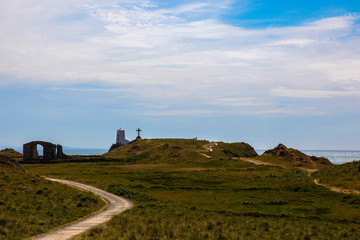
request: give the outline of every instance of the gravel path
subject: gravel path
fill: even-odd
[[[133,205],[131,202],[123,198],[113,194],[97,188],[87,185],[71,181],[58,179],[46,178],[46,179],[57,182],[65,184],[88,191],[90,191],[97,195],[98,195],[107,200],[108,204],[106,210],[100,213],[96,214],[84,219],[74,223],[67,225],[49,233],[38,236],[31,238],[33,240],[62,240],[69,239],[86,231],[93,227],[108,221],[115,215],[119,214],[124,211],[132,207]]]
[[[352,194],[360,195],[360,191],[358,190],[350,189],[346,189],[338,187],[336,187],[324,184],[318,182],[318,179],[316,179],[315,178],[314,183],[320,186],[322,186],[332,191],[339,192],[339,193]]]

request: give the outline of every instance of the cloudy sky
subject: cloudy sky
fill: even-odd
[[[105,0],[15,0],[0,2],[0,146],[19,146],[28,141],[43,140],[73,147],[90,147],[107,148],[114,142],[117,128],[124,128],[128,139],[134,139],[138,127],[143,129],[142,135],[146,138],[194,138],[228,142],[243,141],[258,149],[269,149],[280,143],[299,149],[315,149],[360,150],[360,1],[348,0],[215,0]]]

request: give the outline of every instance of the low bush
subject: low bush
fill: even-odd
[[[140,192],[127,188],[119,184],[109,184],[108,187],[108,191],[117,195],[140,202],[146,202],[153,201],[157,201],[157,199],[151,196],[149,196]]]

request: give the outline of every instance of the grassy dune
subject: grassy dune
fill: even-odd
[[[20,169],[15,170],[12,165],[8,164],[8,159],[1,157],[0,160],[0,240],[15,239],[22,239],[46,232],[58,226],[75,220],[96,211],[102,207],[104,203],[94,195],[76,190],[66,186],[48,181],[42,178],[26,173]]]
[[[134,160],[129,162],[140,162],[155,163],[159,162],[164,163],[172,163],[176,164],[180,162],[194,163],[195,162],[207,162],[211,159],[228,159],[234,157],[253,157],[257,156],[256,151],[249,145],[245,143],[215,143],[203,140],[185,139],[144,139],[122,147],[115,149],[104,155],[107,159],[124,159],[128,158]]]
[[[288,148],[280,143],[278,146],[273,149],[266,151],[260,156],[256,157],[258,160],[269,163],[288,168],[301,168],[309,170],[317,170],[333,166],[333,164],[327,159],[323,157],[309,156],[296,149]]]
[[[9,148],[7,148],[0,151],[0,157],[8,159],[17,160],[22,160],[23,156],[22,154],[18,152],[13,149]]]
[[[314,174],[313,177],[319,179],[321,183],[328,184],[330,185],[347,189],[353,189],[360,190],[360,161],[351,162],[339,165],[335,165],[331,167],[322,170]]]
[[[297,169],[253,165],[228,155],[236,153],[234,149],[225,148],[219,144],[210,152],[208,142],[195,142],[195,146],[177,155],[179,159],[172,155],[175,150],[184,150],[188,142],[183,145],[165,140],[157,140],[153,143],[146,143],[152,146],[166,146],[163,150],[155,151],[140,145],[137,149],[130,145],[117,150],[116,155],[112,152],[113,162],[65,163],[50,165],[27,165],[26,168],[33,173],[67,179],[87,183],[133,200],[137,204],[134,208],[115,218],[110,222],[92,230],[76,239],[260,239],[360,239],[360,196],[335,193],[315,184],[307,172]],[[149,154],[138,162],[133,163],[126,161],[121,162],[119,159],[132,156],[130,152],[136,150],[134,154]],[[190,151],[189,160],[184,159],[185,153]],[[210,157],[201,156],[198,152],[204,153]],[[152,158],[158,154],[159,158]]]

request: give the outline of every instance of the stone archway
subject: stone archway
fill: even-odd
[[[60,158],[64,158],[66,155],[63,153],[61,145],[56,145],[52,143],[48,142],[40,141],[32,141],[34,142],[30,142],[23,145],[23,159],[25,162],[28,161],[42,161],[47,162]],[[43,148],[43,157],[39,157],[37,149],[37,145],[41,145]]]

